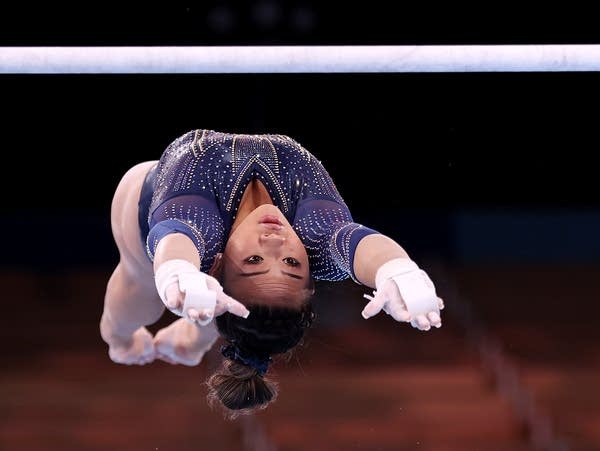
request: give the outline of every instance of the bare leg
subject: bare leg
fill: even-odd
[[[117,363],[130,364],[144,364],[152,362],[155,357],[153,338],[144,326],[154,323],[162,316],[164,308],[155,291],[147,289],[141,281],[131,277],[123,264],[119,263],[108,282],[105,298],[104,310],[100,324],[101,336],[109,346],[109,357]]]
[[[109,346],[109,356],[114,362],[126,364],[145,364],[154,360],[155,354],[152,335],[144,327],[157,321],[164,313],[164,306],[157,293],[154,285],[152,264],[146,255],[142,244],[138,222],[138,203],[141,187],[146,173],[156,162],[151,161],[136,165],[123,176],[116,190],[111,209],[111,222],[113,234],[120,254],[120,261],[108,282],[105,296],[104,309],[100,323],[100,332],[103,339]]]
[[[176,364],[181,364],[189,366],[194,366],[200,363],[205,353],[211,348],[218,338],[219,334],[213,321],[204,327],[192,322],[185,318],[181,318],[168,326],[158,331],[155,337],[154,342],[156,357],[169,363]]]

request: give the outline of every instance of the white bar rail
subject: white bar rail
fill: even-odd
[[[0,74],[122,74],[195,73],[199,74],[220,73],[336,73],[485,72],[549,72],[600,71],[600,45],[591,44],[573,45],[529,45],[426,45],[404,46],[387,45],[263,46],[170,46],[32,47],[0,47]]]

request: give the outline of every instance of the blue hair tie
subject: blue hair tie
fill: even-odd
[[[223,356],[229,359],[243,364],[249,366],[253,368],[257,371],[260,376],[264,376],[268,369],[268,367],[272,360],[271,357],[261,358],[256,357],[252,356],[248,356],[242,355],[240,350],[234,345],[221,346],[221,352]]]

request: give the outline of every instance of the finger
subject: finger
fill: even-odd
[[[437,328],[440,328],[442,324],[441,323],[441,319],[439,315],[435,312],[429,312],[427,315],[428,320],[429,320],[431,325]]]
[[[402,322],[406,322],[410,321],[411,317],[408,311],[401,304],[396,302],[392,304],[391,300],[385,310],[397,321]]]
[[[364,297],[371,300],[364,308],[362,312],[363,318],[367,319],[379,313],[382,309],[385,303],[386,298],[382,295],[379,295],[375,292],[373,297],[365,294]]]
[[[205,319],[198,319],[197,324],[199,324],[201,326],[205,326],[209,324],[212,320],[212,316],[211,318]]]
[[[445,305],[444,306],[444,302],[442,298],[438,297],[438,306],[440,310],[444,309]]]
[[[417,316],[416,320],[418,328],[425,331],[429,330],[431,326],[430,325],[429,321],[423,314]]]
[[[214,315],[213,310],[209,309],[205,309],[199,312],[195,309],[191,308],[187,310],[187,319],[193,323],[196,323],[201,326],[204,326],[210,323],[213,319]]]
[[[194,321],[198,320],[200,316],[199,312],[195,309],[193,308],[189,308],[187,311],[188,318]]]
[[[212,320],[214,315],[212,309],[205,309],[200,312],[199,311],[198,317],[197,319],[202,323],[207,324]]]
[[[170,309],[174,309],[176,310],[180,309],[183,304],[184,294],[179,289],[178,283],[173,283],[168,286],[165,291],[166,300],[166,304]]]
[[[249,316],[250,312],[243,304],[226,294],[217,279],[211,276],[206,276],[207,287],[217,293],[217,305],[215,309],[215,316],[218,316],[226,312],[245,318]]]
[[[219,292],[217,296],[217,307],[215,310],[215,315],[220,315],[226,312],[233,314],[240,317],[246,318],[249,316],[250,312],[243,304],[233,298],[229,296],[223,292]]]

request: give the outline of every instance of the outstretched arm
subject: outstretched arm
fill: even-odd
[[[440,327],[442,322],[438,311],[443,308],[443,302],[437,295],[433,284],[425,272],[418,267],[410,258],[406,251],[394,240],[382,234],[372,234],[364,237],[358,244],[355,251],[353,268],[356,279],[362,284],[375,289],[372,295],[364,295],[370,301],[365,307],[362,313],[365,320],[383,310],[398,321],[410,321],[413,326],[421,330],[429,330],[431,326]]]
[[[201,259],[197,249],[192,240],[186,235],[179,233],[172,233],[163,237],[159,242],[156,248],[153,265],[155,273],[159,267],[168,260],[177,259],[182,259],[187,261],[199,268],[200,266]]]
[[[409,258],[407,252],[394,240],[382,234],[371,234],[363,238],[358,244],[355,252],[353,269],[356,279],[361,283],[371,288],[376,288],[375,280],[377,270],[385,263],[396,258]]]

